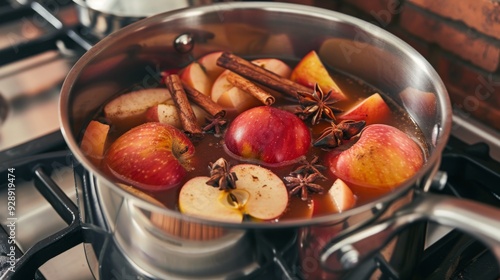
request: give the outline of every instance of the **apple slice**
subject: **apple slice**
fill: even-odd
[[[236,190],[243,190],[249,193],[249,196],[244,208],[245,213],[255,218],[263,220],[269,220],[278,218],[285,211],[288,204],[288,191],[282,180],[270,170],[260,166],[251,164],[240,164],[232,167],[229,171],[235,173],[238,179],[236,182]]]
[[[145,116],[146,111],[151,107],[163,103],[165,103],[172,98],[168,90],[164,88],[152,88],[150,89],[144,89],[123,94],[115,98],[105,105],[104,112],[105,117],[108,118],[113,125],[123,128],[123,127],[130,128],[145,122],[146,121]]]
[[[238,112],[242,112],[250,108],[257,106],[262,105],[259,100],[242,90],[234,86],[227,80],[227,76],[230,72],[230,70],[225,70],[217,79],[212,86],[211,95],[212,100],[217,103],[221,106],[226,109],[234,109]]]
[[[212,83],[209,78],[202,66],[197,61],[191,63],[181,72],[180,77],[185,83],[194,88],[205,95],[209,95],[210,93]]]
[[[182,80],[187,84],[204,94],[210,96],[213,84],[217,78],[225,69],[221,67],[217,66],[216,62],[222,53],[223,52],[213,52],[205,55],[196,61],[190,63],[187,67],[183,69],[180,75],[181,80]]]
[[[239,209],[230,207],[219,202],[221,198],[226,193],[216,188],[205,183],[210,180],[210,177],[200,176],[198,177],[194,177],[184,184],[180,191],[178,200],[179,202],[179,209],[182,213],[205,219],[229,222],[241,222],[243,218],[243,214]]]
[[[221,56],[222,52],[218,51],[219,52],[213,52],[205,55],[198,59],[198,63],[202,66],[211,83],[213,83],[217,78],[217,77],[226,69],[217,65],[217,59]]]
[[[342,100],[348,99],[347,98],[330,75],[317,54],[316,51],[313,50],[303,57],[293,70],[290,77],[291,80],[308,87],[313,89],[316,82],[325,94],[329,92],[329,91],[333,91],[332,95],[335,99]]]
[[[212,86],[211,95],[212,100],[227,109],[235,109],[239,112],[242,112],[250,108],[262,105],[257,99],[246,92],[235,87],[227,80],[227,76],[230,70],[225,70],[216,80]],[[274,58],[267,58],[265,59],[260,59],[252,61],[252,63],[256,64],[281,76],[288,78],[291,72],[291,68],[282,61]]]
[[[391,113],[390,109],[379,93],[375,93],[363,100],[359,103],[355,105],[349,110],[337,116],[338,120],[353,120],[357,121],[364,120],[367,125],[378,123],[386,123],[390,119]]]
[[[182,187],[179,196],[179,208],[182,213],[202,218],[213,220],[229,222],[241,222],[243,218],[244,214],[251,216],[254,220],[271,220],[279,217],[285,210],[288,204],[288,192],[282,180],[270,170],[256,165],[248,164],[240,164],[231,168],[229,172],[234,172],[238,178],[236,181],[236,188],[229,191],[222,191],[205,183],[211,178],[202,176],[191,179]]]
[[[181,122],[178,114],[177,109],[174,105],[170,104],[160,104],[152,107],[147,110],[146,115],[146,121],[153,122],[158,122],[171,125],[177,128],[181,128]]]
[[[252,61],[252,63],[257,65],[274,73],[280,76],[285,78],[289,78],[292,72],[292,69],[285,63],[281,60],[272,58],[265,58],[261,59],[257,59]]]
[[[159,104],[149,108],[146,112],[146,121],[154,122],[158,122],[171,125],[177,128],[181,129],[182,127],[178,112],[176,107],[172,104]],[[207,113],[197,105],[191,104],[191,106],[196,117],[199,125],[203,125],[205,122],[205,117],[209,117]]]
[[[81,142],[80,147],[82,151],[95,165],[99,166],[102,159],[103,159],[104,155],[105,146],[110,126],[102,123],[98,121],[92,120],[88,125],[85,131]]]
[[[333,184],[329,190],[327,194],[329,199],[332,203],[334,210],[335,208],[335,213],[340,213],[349,209],[353,208],[356,203],[356,197],[346,183],[340,179],[336,179]]]

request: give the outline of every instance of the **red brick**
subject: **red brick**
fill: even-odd
[[[392,26],[387,29],[392,33],[407,43],[420,53],[420,54],[426,58],[429,58],[431,54],[431,45],[426,42],[414,36],[403,30],[398,26]]]
[[[368,1],[364,0],[345,0],[344,2],[354,6],[370,16],[371,19],[376,23],[382,27],[387,27],[396,17],[396,15],[400,13],[401,9],[401,0],[372,0]]]
[[[444,49],[449,51],[474,64],[488,71],[493,72],[497,70],[500,62],[500,44],[495,44],[488,40],[480,36],[472,30],[462,30],[458,28],[450,22],[439,18],[408,4],[405,4],[400,18],[400,25],[409,32],[429,42],[435,43]]]
[[[434,58],[431,62],[442,79],[447,86],[453,86],[461,89],[477,99],[486,103],[493,107],[500,108],[500,75],[486,72],[466,63],[459,61],[459,58],[444,54],[434,55]]]
[[[496,129],[500,129],[500,94],[500,75],[486,72],[479,69],[465,62],[461,62],[458,57],[441,53],[435,53],[431,61],[439,75],[442,79],[448,90],[453,106],[462,110],[467,114]]]
[[[500,4],[498,1],[486,0],[462,0],[458,1],[454,0],[406,0],[409,2],[429,10],[444,17],[447,17],[454,20],[460,21],[484,34],[500,39]]]
[[[450,85],[447,89],[449,93],[452,104],[452,107],[462,110],[464,113],[461,114],[462,117],[471,117],[485,124],[490,127],[500,131],[500,109],[491,106],[485,102],[483,102],[466,92],[461,88]]]

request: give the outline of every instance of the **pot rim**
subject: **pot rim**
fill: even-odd
[[[111,34],[100,41],[80,58],[69,72],[62,86],[59,104],[59,120],[62,134],[67,144],[77,161],[96,177],[125,198],[134,200],[138,206],[176,218],[194,222],[230,228],[258,229],[273,228],[299,227],[332,223],[332,221],[338,222],[353,215],[374,209],[380,210],[418,185],[420,179],[424,178],[428,180],[433,176],[426,177],[440,161],[441,156],[450,135],[452,114],[450,100],[443,82],[435,70],[425,58],[405,42],[387,31],[371,23],[335,11],[309,6],[297,4],[272,2],[237,2],[235,3],[219,3],[210,5],[167,12],[146,18],[125,27]],[[408,57],[422,67],[422,71],[426,72],[437,89],[436,95],[438,96],[441,115],[441,122],[435,140],[433,151],[422,168],[417,173],[391,192],[377,199],[341,213],[337,213],[306,219],[301,219],[271,223],[260,223],[252,222],[232,223],[215,221],[184,215],[177,211],[155,205],[124,190],[111,181],[100,171],[93,167],[92,163],[84,155],[79,148],[77,139],[73,136],[69,119],[68,109],[69,97],[74,84],[82,70],[97,55],[118,40],[126,36],[131,32],[138,31],[153,23],[160,23],[168,19],[191,17],[206,13],[240,9],[253,9],[286,13],[304,16],[322,18],[330,21],[343,22],[392,43]]]

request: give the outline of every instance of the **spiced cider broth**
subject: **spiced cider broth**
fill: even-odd
[[[183,184],[193,177],[200,176],[209,176],[209,165],[221,157],[227,160],[231,166],[246,162],[255,163],[255,161],[242,159],[232,155],[224,148],[224,136],[206,132],[201,139],[192,139],[195,149],[195,155],[192,159],[188,173],[179,186],[165,191],[144,191],[171,209],[178,209],[178,193]],[[391,110],[391,117],[384,123],[396,127],[406,133],[420,145],[425,158],[427,154],[420,130],[405,111],[376,88],[357,78],[331,69],[328,72],[349,99],[335,103],[335,107],[345,111],[374,93],[380,93]],[[323,194],[311,193],[308,201],[304,201],[296,195],[290,197],[287,210],[278,220],[305,218],[310,217],[312,204],[314,204],[314,215],[324,215],[334,213],[338,210],[332,208],[330,204],[325,202],[328,191],[337,178],[327,168],[322,172],[326,179],[314,182],[324,188]],[[356,205],[360,205],[376,199],[391,190],[359,186],[348,184],[356,198]],[[279,94],[273,93],[276,100],[271,106],[293,112],[299,105],[297,101]],[[311,146],[305,157],[307,161],[311,161],[314,157],[318,157],[318,164],[324,165],[329,152],[322,148]],[[285,166],[273,166],[263,165],[281,178],[288,176],[300,164],[296,162]],[[319,124],[312,125],[310,119],[303,120],[310,129],[313,142],[320,136],[324,129],[330,125],[327,121],[321,120]],[[128,129],[133,126],[119,129],[113,129],[113,123],[109,123],[111,128],[107,140],[107,147]],[[225,118],[228,122],[225,127],[239,114],[235,111],[227,108]],[[110,172],[102,163],[100,168],[117,182],[125,183]],[[96,119],[106,119],[101,111]],[[293,68],[297,64],[286,61]]]

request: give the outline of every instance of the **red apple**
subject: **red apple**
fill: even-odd
[[[250,160],[254,160],[260,163],[271,165],[277,165],[286,164],[306,154],[311,145],[311,136],[308,128],[301,119],[292,113],[283,110],[268,106],[260,106],[248,110],[237,116],[231,123],[227,129],[225,135],[225,144],[228,150],[237,156]]]
[[[180,130],[170,125],[153,122],[149,122],[135,127],[125,133],[113,142],[106,153],[105,162],[108,169],[118,178],[129,184],[144,190],[156,191],[161,190],[165,190],[177,186],[185,176],[189,167],[191,158],[193,157],[195,150],[193,145],[187,136]]]
[[[211,178],[202,176],[193,178],[183,185],[179,194],[179,208],[182,213],[202,218],[213,220],[231,222],[241,222],[243,218],[244,214],[248,215],[257,220],[270,220],[275,219],[282,215],[288,205],[288,192],[286,187],[282,180],[270,170],[263,167],[251,164],[240,164],[231,168],[229,172],[234,172],[238,178],[235,182],[236,188],[228,191],[222,191],[205,183]],[[230,199],[229,195],[237,198],[237,203]]]
[[[94,164],[99,165],[103,158],[107,137],[109,130],[109,125],[102,123],[98,121],[92,120],[88,125],[84,133],[80,146],[81,149],[84,153]]]
[[[343,100],[348,99],[332,78],[323,64],[320,59],[316,52],[313,50],[303,57],[301,60],[293,70],[290,77],[291,80],[308,87],[313,89],[316,83],[318,84],[321,89],[326,95],[329,91],[333,91],[332,96],[333,97],[339,100]]]
[[[368,187],[382,189],[390,189],[395,187],[411,177],[421,168],[424,162],[424,157],[421,147],[405,133],[398,129],[392,126],[381,124],[374,124],[366,127],[361,133],[359,140],[350,147],[342,152],[332,151],[328,157],[327,164],[334,175],[347,182],[363,187]]]
[[[353,120],[357,121],[364,120],[367,125],[378,123],[386,123],[390,118],[391,114],[391,110],[383,99],[380,94],[375,93],[363,100],[359,103],[349,110],[337,116],[338,120]]]

